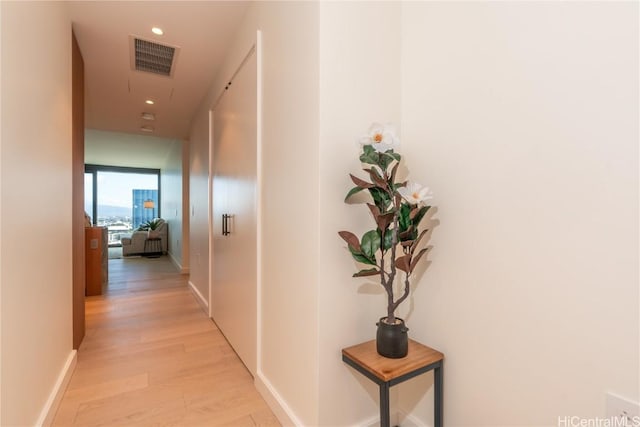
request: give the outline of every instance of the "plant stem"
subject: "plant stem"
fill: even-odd
[[[396,201],[394,195],[392,195],[392,200],[395,208],[394,219],[394,228],[392,236],[391,255],[391,272],[389,276],[388,284],[385,288],[387,292],[388,296],[387,323],[394,324],[395,322],[395,317],[394,313],[396,306],[394,306],[393,296],[393,285],[396,274],[395,257],[396,259],[396,248],[398,241],[398,220],[399,210],[396,206]]]
[[[403,293],[401,297],[393,303],[393,311],[407,298],[409,294],[410,288],[409,274],[405,274],[405,285]]]
[[[408,274],[405,283],[405,288],[402,297],[394,302],[394,283],[397,272],[395,263],[396,257],[396,251],[398,243],[400,204],[397,199],[395,193],[395,183],[389,183],[389,176],[386,169],[383,172],[384,179],[387,184],[387,193],[389,196],[394,210],[391,251],[391,260],[390,273],[387,273],[387,282],[384,281],[384,273],[381,273],[381,278],[382,284],[387,293],[388,304],[387,309],[387,323],[391,324],[395,324],[395,310],[401,302],[405,300],[408,296],[409,290],[409,285]],[[381,246],[383,250],[384,247],[384,230],[383,232]],[[382,260],[382,265],[384,265],[384,260]],[[384,258],[384,250],[382,252]]]
[[[386,291],[387,288],[384,275],[387,274],[384,268],[384,253],[382,253],[380,264],[379,266],[380,270],[380,274],[381,284]]]

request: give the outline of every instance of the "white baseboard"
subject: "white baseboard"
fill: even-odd
[[[424,423],[412,414],[407,414],[401,411],[397,413],[398,422],[401,423],[401,427],[428,427],[428,425]]]
[[[254,381],[255,386],[283,427],[303,427],[304,425],[295,414],[261,371],[258,371]],[[400,411],[391,414],[391,424],[397,426],[401,421],[401,427],[429,427],[413,416]],[[357,424],[356,427],[380,427],[380,421],[379,414]]]
[[[73,373],[77,362],[77,350],[72,350],[63,368],[59,374],[58,378],[43,408],[36,424],[36,426],[48,427],[53,423],[57,410]]]
[[[194,294],[196,297],[197,302],[198,302],[208,316],[209,310],[208,306],[208,302],[203,296],[194,284],[190,281],[188,281],[188,284],[191,290]]]
[[[184,268],[173,255],[171,252],[166,252],[169,257],[169,258],[174,265],[180,272],[182,274],[188,274],[189,272],[189,268],[185,267]]]
[[[395,426],[406,427],[429,427],[423,423],[415,417],[413,415],[407,414],[401,411],[399,411],[390,414],[391,425]],[[379,415],[378,415],[358,424],[358,426],[363,427],[380,427],[380,422]]]
[[[254,383],[257,389],[280,422],[283,427],[304,427],[304,425],[297,417],[291,408],[287,404],[263,373],[259,370],[254,380]]]
[[[379,427],[380,425],[380,420],[379,416],[375,416],[355,425],[358,427]]]

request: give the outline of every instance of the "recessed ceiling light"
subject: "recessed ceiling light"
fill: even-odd
[[[151,31],[155,34],[158,35],[163,35],[164,33],[162,29],[158,27],[153,27]]]
[[[140,129],[141,131],[146,132],[153,132],[154,130],[155,129],[151,126],[142,126]]]
[[[155,114],[153,113],[147,112],[143,112],[142,111],[141,116],[142,119],[151,121],[155,120]]]
[[[145,103],[149,105],[154,105],[154,101],[150,99],[146,99],[148,100],[145,100]]]

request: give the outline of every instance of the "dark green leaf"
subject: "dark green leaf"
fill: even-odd
[[[370,269],[364,269],[354,274],[353,273],[353,277],[359,277],[374,276],[380,274],[380,272],[377,268],[374,268]]]
[[[400,212],[398,220],[399,222],[399,229],[401,233],[407,230],[411,224],[410,216],[411,208],[409,204],[403,203],[400,208]]]
[[[361,240],[361,245],[362,251],[364,255],[371,259],[375,259],[375,253],[380,249],[380,245],[381,241],[378,232],[375,230],[371,230],[364,234]]]
[[[352,257],[357,261],[364,264],[372,265],[376,265],[376,263],[368,258],[361,254],[358,254],[352,253]]]
[[[370,265],[376,265],[375,259],[370,259],[361,252],[356,250],[350,246],[349,245],[349,249],[351,253],[353,258],[358,262]]]
[[[378,165],[379,163],[379,155],[371,145],[365,145],[363,148],[363,153],[360,157],[360,161],[363,163],[367,164]]]
[[[359,187],[353,187],[348,193],[345,198],[345,202],[352,196],[363,190],[363,188]]]
[[[368,189],[374,201],[376,206],[380,209],[381,212],[386,212],[391,203],[391,200],[387,192],[377,187],[373,187]]]
[[[364,154],[369,155],[373,154],[377,154],[374,147],[370,144],[363,146],[363,150]]]
[[[384,153],[380,153],[380,161],[379,163],[382,169],[386,171],[390,164],[394,162],[395,161],[399,162],[401,158],[401,156],[393,151],[393,149],[389,149],[391,150],[388,150]]]
[[[400,241],[402,242],[410,240],[415,240],[417,237],[417,232],[415,228],[412,225],[405,231],[400,232],[398,236]]]
[[[425,206],[421,208],[420,208],[413,218],[412,219],[412,223],[417,227],[420,222],[424,216],[430,208],[430,206]]]
[[[393,234],[393,230],[386,230],[384,236],[384,249],[385,251],[390,249],[392,245]],[[381,234],[380,228],[378,231]]]
[[[385,153],[386,154],[379,154],[379,163],[378,163],[382,170],[386,171],[388,167],[395,159],[391,156]]]

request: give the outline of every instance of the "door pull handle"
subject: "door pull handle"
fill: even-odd
[[[228,221],[232,216],[232,215],[227,214],[223,214],[222,217],[222,235],[224,236],[228,236],[230,233]]]

